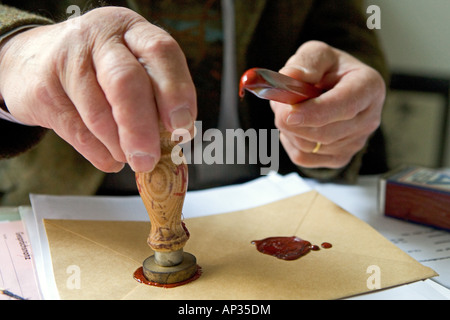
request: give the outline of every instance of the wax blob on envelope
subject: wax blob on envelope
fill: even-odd
[[[200,278],[186,285],[173,288],[158,288],[139,283],[133,279],[133,272],[141,266],[144,259],[153,254],[146,242],[151,222],[56,220],[45,220],[45,224],[58,291],[62,299],[311,299],[338,299],[429,278],[437,275],[433,270],[422,265],[391,243],[366,223],[358,219],[315,191],[305,193],[265,205],[245,210],[210,216],[186,219],[185,223],[191,234],[184,250],[195,255],[203,271]],[[333,248],[312,251],[299,259],[291,261],[282,260],[258,252],[251,241],[273,236],[295,236],[309,241],[313,244],[331,243]]]

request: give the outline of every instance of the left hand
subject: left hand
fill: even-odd
[[[323,94],[316,98],[308,100],[293,106],[271,101],[271,106],[275,114],[275,124],[280,130],[280,139],[287,153],[295,164],[307,168],[341,168],[348,164],[354,155],[364,147],[369,137],[380,125],[382,109],[386,91],[384,80],[378,72],[345,52],[332,47],[322,42],[311,41],[302,45],[298,50],[287,62],[280,72],[292,77],[315,85],[324,90]]]

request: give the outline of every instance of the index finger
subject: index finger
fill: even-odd
[[[150,81],[144,69],[130,52],[127,47],[118,41],[110,41],[94,54],[94,63],[97,73],[97,79],[111,107],[111,111],[117,127],[120,145],[132,169],[137,172],[151,171],[159,160],[160,154],[158,115]]]
[[[194,121],[197,115],[196,94],[195,88],[189,70],[185,56],[178,44],[167,32],[149,23],[142,21],[132,26],[126,33],[124,38],[126,43],[131,51],[139,60],[144,67],[150,78],[159,115],[162,122],[169,131],[177,129],[186,129],[193,133],[194,127]]]
[[[371,81],[365,72],[356,70],[350,72],[341,78],[339,82],[331,89],[325,92],[319,97],[301,103],[292,107],[286,118],[295,118],[298,125],[309,127],[320,127],[331,123],[353,119],[358,114],[370,106],[370,102],[375,92],[370,91],[370,86],[367,81]]]

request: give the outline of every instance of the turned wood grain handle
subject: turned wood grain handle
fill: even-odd
[[[172,152],[177,143],[171,140],[171,134],[163,129],[160,130],[161,140],[161,158],[153,171],[144,173],[136,173],[136,180],[139,192],[150,218],[151,228],[147,243],[154,251],[165,252],[175,251],[183,248],[188,239],[188,235],[181,221],[182,210],[188,183],[188,170],[185,160],[181,164],[177,164],[172,161]],[[180,158],[183,157],[180,147]]]

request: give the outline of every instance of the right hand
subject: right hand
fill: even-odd
[[[168,33],[153,25],[131,10],[117,7],[106,7],[93,10],[79,17],[57,24],[37,27],[20,33],[10,38],[0,49],[0,98],[3,98],[11,114],[24,124],[52,129],[99,169],[105,172],[118,172],[127,161],[135,172],[151,171],[160,159],[159,120],[171,132],[179,127],[193,132],[197,112],[195,88],[190,75],[184,54],[176,42]]]

